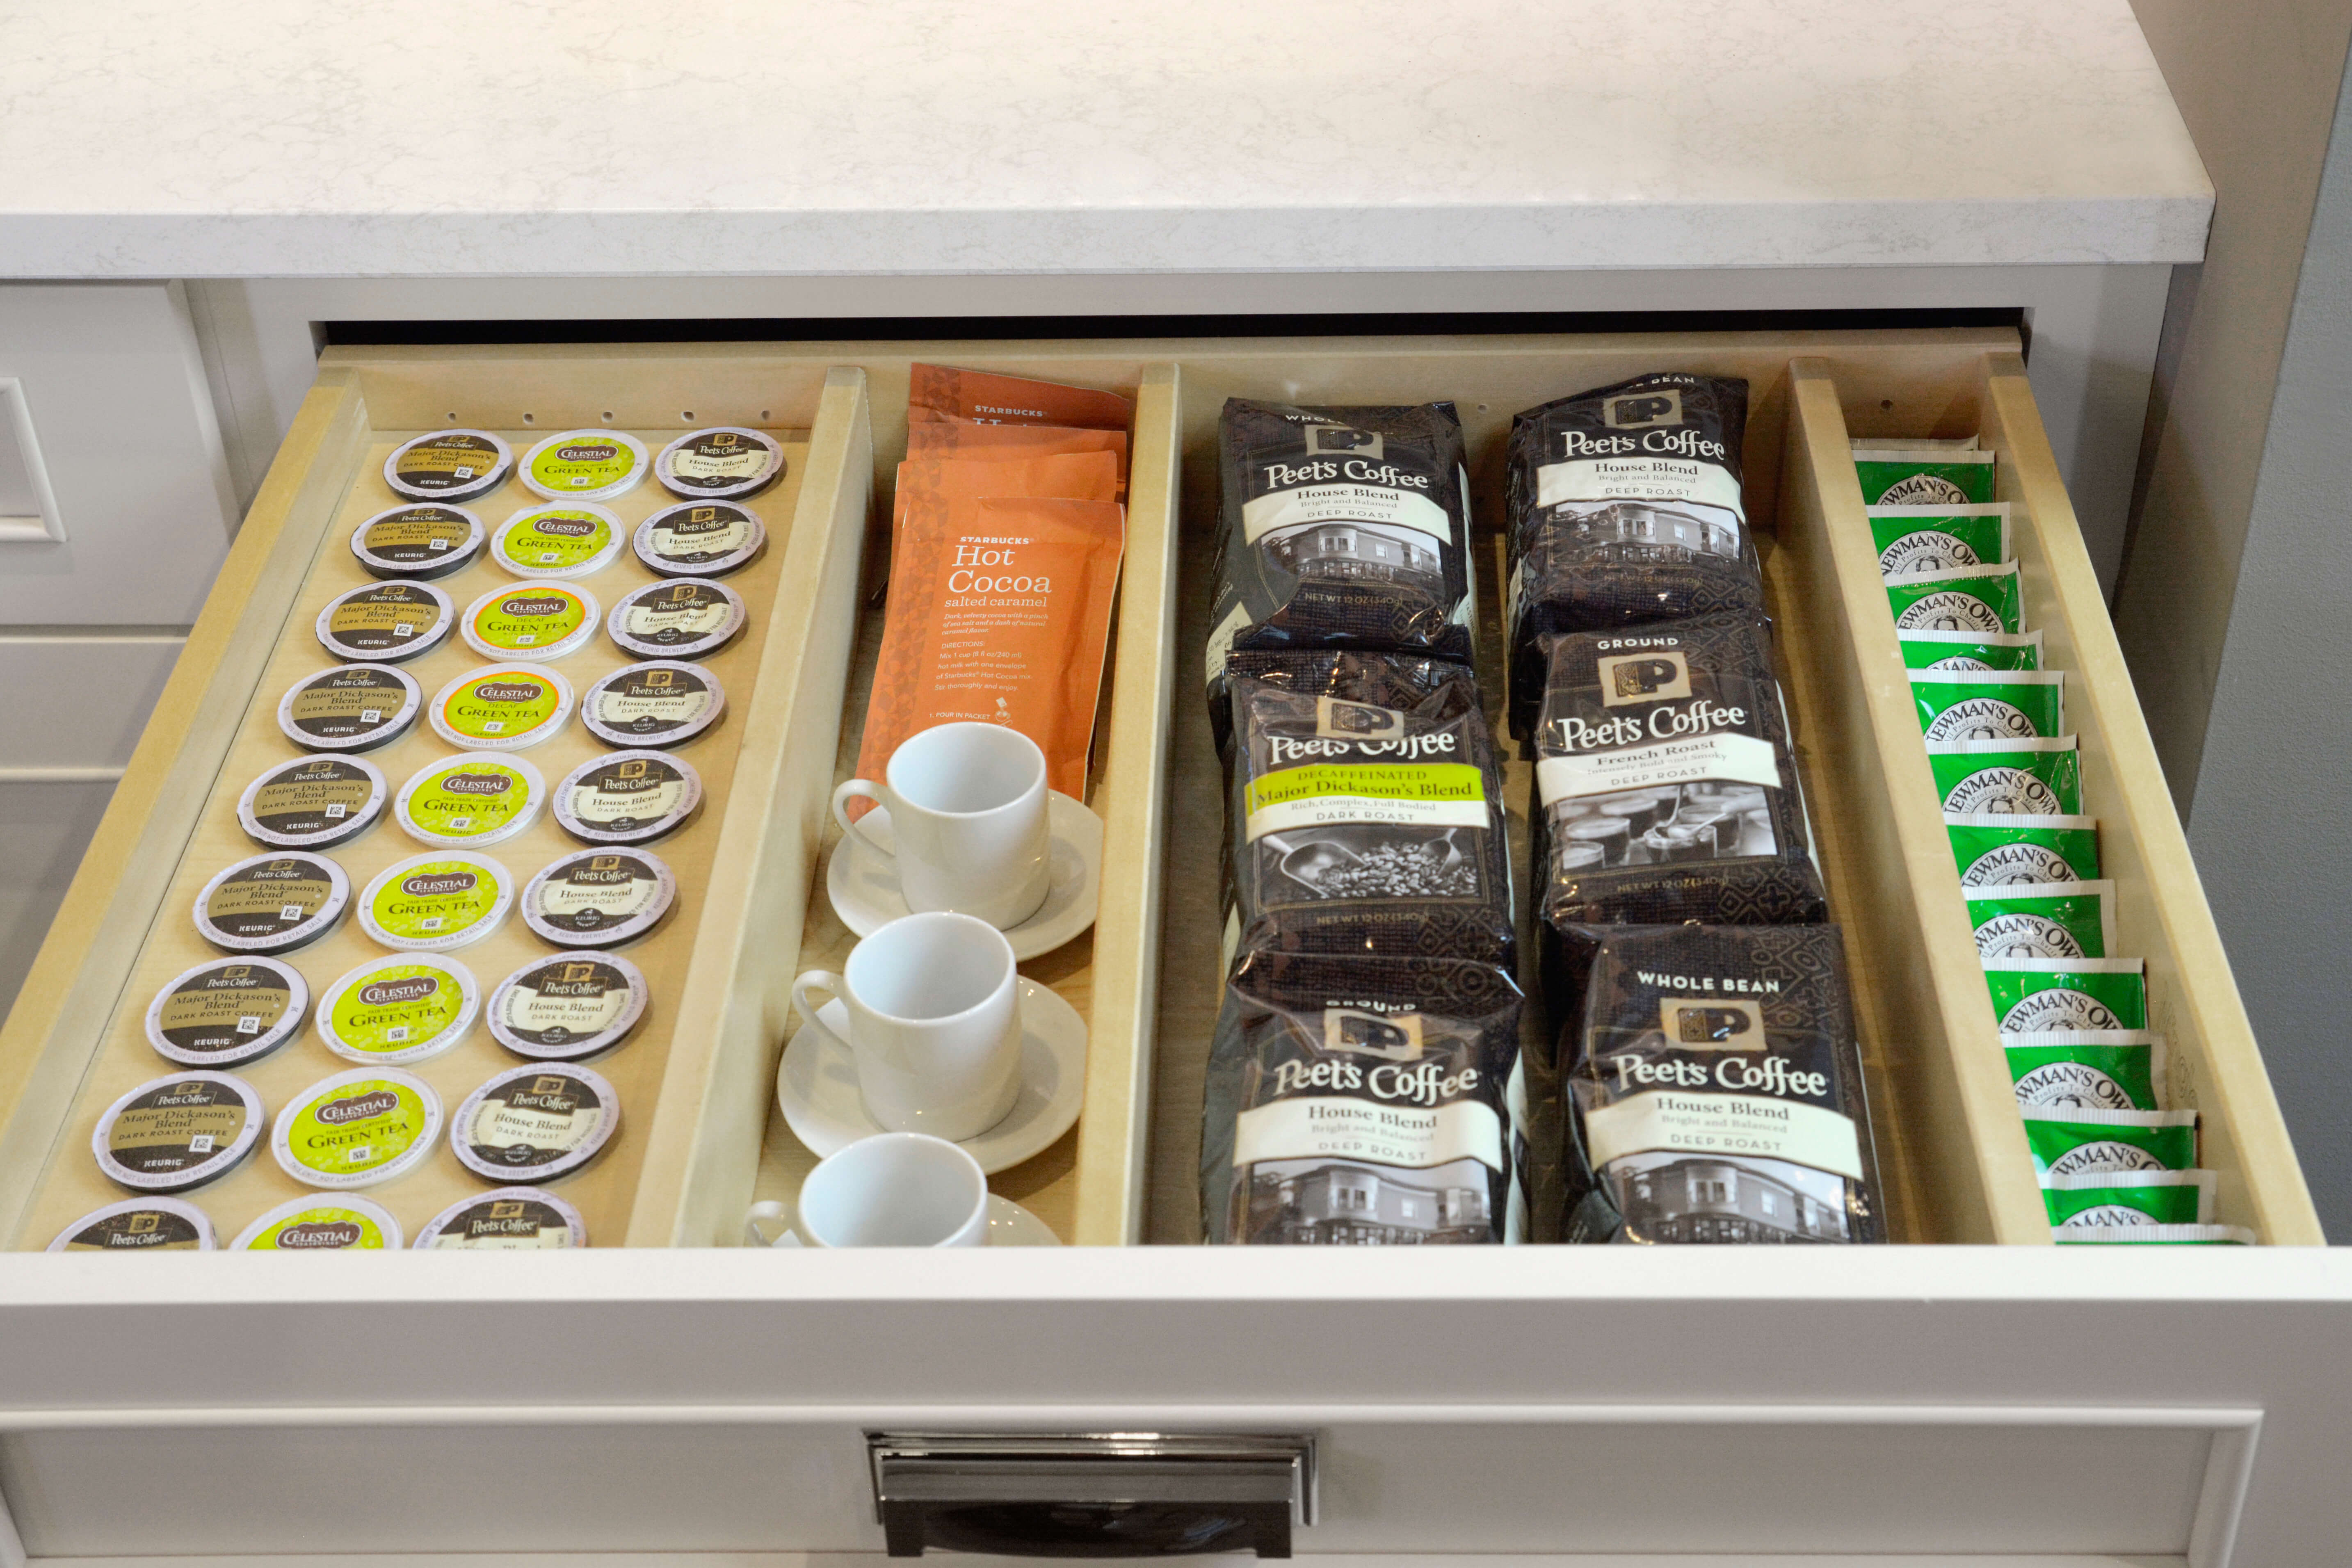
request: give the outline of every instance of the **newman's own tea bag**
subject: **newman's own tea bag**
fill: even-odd
[[[2042,668],[2042,633],[2039,630],[2020,634],[1920,631],[1901,631],[1896,636],[1906,668],[1939,670],[2038,670]]]
[[[2060,1227],[2053,1231],[2053,1241],[2061,1245],[2137,1244],[2170,1245],[2256,1245],[2255,1233],[2248,1227],[2211,1225],[2127,1225],[2120,1226],[2078,1226]]]
[[[1979,505],[1936,506],[1873,506],[1866,510],[1883,574],[1888,578],[1907,574],[1929,574],[1962,568],[2000,564],[2011,559],[2008,503]]]
[[[1521,994],[1495,966],[1461,961],[1253,952],[1242,959],[1227,986],[1208,1065],[1201,1156],[1203,1231],[1210,1243],[1348,1244],[1499,1243],[1507,1238],[1511,1139],[1505,1089],[1517,1065]]]
[[[1999,1028],[2005,1033],[2085,1030],[2141,1030],[2148,1026],[2143,963],[2139,959],[2049,959],[2012,958],[1985,963],[1986,976]]]
[[[1916,574],[1884,581],[1897,630],[1951,631],[2016,634],[2021,630],[2021,590],[2015,563],[1927,574]]]
[[[2020,959],[2095,959],[2106,957],[2115,944],[2114,885],[2107,881],[2041,884],[2029,888],[1963,889],[1979,951],[1989,969]]]
[[[2063,671],[1958,671],[1914,669],[1908,673],[1924,737],[1931,746],[1965,741],[2015,740],[2054,737],[2063,732]]]
[[[2096,819],[2085,816],[2002,815],[1963,816],[1947,813],[1944,820],[1964,888],[2096,880],[2100,875]]]
[[[1836,926],[1750,928],[1687,925],[1600,931],[1583,1009],[1563,1043],[1569,1121],[1570,1241],[1636,1243],[1873,1242],[1884,1239],[1870,1125],[1852,1021],[1841,935]]]
[[[1475,598],[1462,433],[1453,405],[1307,408],[1230,398],[1220,419],[1221,511],[1205,671],[1212,715],[1223,706],[1224,658],[1230,649],[1337,647],[1435,655],[1468,663],[1472,657],[1471,616]]]
[[[2066,1228],[2211,1224],[2217,1174],[2210,1171],[2192,1170],[2044,1176],[2041,1180],[2052,1225]]]
[[[1962,506],[1991,502],[1995,485],[1995,455],[1990,452],[1931,447],[1909,450],[1879,448],[1855,449],[1853,454],[1865,506]]]
[[[2147,1171],[2187,1171],[2196,1166],[2198,1111],[2157,1111],[2022,1108],[2025,1130],[2038,1173],[2054,1177]]]
[[[2165,1109],[2168,1099],[2166,1047],[2162,1037],[2137,1030],[2088,1029],[2001,1034],[2000,1038],[2019,1103],[2022,1109],[2154,1111]]]
[[[1771,659],[1769,633],[1760,618],[1726,614],[1617,633],[1548,636],[1549,678],[1534,734],[1536,760],[1531,820],[1545,973],[1553,1000],[1566,1005],[1590,957],[1559,951],[1566,927],[1694,921],[1731,925],[1815,924],[1827,917]]]
[[[2053,738],[2000,739],[1930,743],[1927,749],[1943,810],[1961,814],[2080,815],[2084,805],[2076,737],[2064,735]]]
[[[1547,674],[1539,639],[1548,634],[1605,630],[1726,612],[1761,612],[1763,598],[1758,555],[1748,533],[1742,494],[1742,458],[1748,395],[1746,381],[1658,373],[1548,404],[1514,416],[1507,476],[1510,570],[1507,610],[1511,729],[1524,738],[1535,721]]]
[[[1234,740],[1228,748],[1228,882],[1241,949],[1444,956],[1515,965],[1515,928],[1503,779],[1470,669],[1446,659],[1331,650],[1249,650],[1232,655],[1228,679]]]

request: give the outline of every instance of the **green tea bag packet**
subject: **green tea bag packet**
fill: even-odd
[[[1995,485],[1995,456],[1992,452],[1907,445],[1904,447],[1856,449],[1853,455],[1865,506],[1961,506],[1992,502]]]
[[[1927,749],[1943,810],[1959,814],[2079,815],[2084,806],[2077,737],[2063,736],[1931,742]]]
[[[2042,667],[2042,634],[2038,630],[2019,634],[1925,631],[1898,632],[1898,642],[1906,668],[1948,671],[1978,670],[2040,670]]]
[[[2097,821],[2089,816],[2027,815],[1970,815],[1946,813],[1945,823],[1964,888],[2096,880],[2100,875]]]
[[[2196,1166],[2198,1113],[2194,1110],[2155,1111],[2027,1109],[2021,1113],[2037,1172],[2046,1177],[2159,1171],[2186,1172]]]
[[[2217,1174],[2210,1171],[2187,1170],[2042,1176],[2042,1184],[2052,1225],[2066,1228],[2212,1224]]]
[[[2168,1100],[2166,1045],[2162,1037],[2139,1030],[2092,1029],[2001,1034],[2000,1040],[2021,1110],[2063,1115],[2077,1110],[2153,1111],[2164,1110]]]
[[[2248,1227],[2216,1225],[2129,1225],[2105,1226],[2082,1226],[2054,1227],[2053,1240],[2061,1245],[2137,1244],[2146,1245],[2256,1245],[2255,1234]]]
[[[1884,576],[1943,572],[1959,568],[1995,565],[2011,560],[2009,503],[1980,505],[1937,506],[1873,506],[1865,509]]]
[[[1939,573],[1916,573],[1883,580],[1897,630],[1933,630],[2017,634],[2022,629],[2021,588],[2015,562],[2000,564],[1963,568]]]
[[[1999,1028],[2005,1034],[2038,1034],[2054,1031],[2145,1030],[2148,1022],[2143,963],[2140,959],[2007,958],[1985,962],[1986,977]]]
[[[1969,741],[2054,738],[2063,732],[2065,674],[2062,671],[1913,670],[1908,674],[1923,734],[1930,745]]]
[[[2017,959],[2105,958],[2115,946],[2115,894],[2112,881],[2089,881],[1963,889],[1979,953],[1988,967]]]
[[[1856,455],[1871,451],[1891,451],[1974,452],[1981,449],[1980,437],[1975,434],[1964,437],[1849,437],[1850,448]]]

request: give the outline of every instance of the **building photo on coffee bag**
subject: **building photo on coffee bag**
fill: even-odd
[[[1685,926],[1612,929],[1599,932],[1583,1010],[1563,1040],[1568,1110],[1569,1241],[1638,1243],[1867,1243],[1885,1240],[1870,1122],[1852,1015],[1841,933],[1835,926],[1751,928]]]
[[[1244,957],[1227,985],[1207,1068],[1201,1159],[1203,1233],[1209,1243],[1365,1245],[1492,1244],[1507,1240],[1512,1139],[1506,1092],[1517,1058],[1521,994],[1507,974],[1491,965],[1462,961],[1254,952]]]
[[[1238,949],[1444,956],[1514,965],[1516,944],[1503,776],[1469,668],[1445,659],[1324,650],[1255,650],[1234,653],[1229,667],[1228,861],[1233,930]]]
[[[2073,1029],[2002,1034],[2000,1039],[2019,1105],[2024,1110],[2156,1111],[2168,1106],[2167,1047],[2163,1037],[2138,1030],[2109,1029]]]
[[[1941,671],[1994,670],[2006,671],[2037,671],[2042,668],[2042,634],[2039,629],[2021,634],[1927,631],[1899,631],[1896,637],[1906,668]]]
[[[1744,380],[1661,372],[1581,394],[1519,413],[1512,422],[1507,474],[1509,573],[1507,597],[1511,730],[1524,738],[1535,721],[1546,679],[1539,638],[1553,633],[1596,631],[1725,612],[1761,612],[1764,603],[1759,557],[1748,531],[1742,492],[1742,460],[1748,389]]]
[[[2084,800],[2077,738],[2069,734],[2053,737],[1997,738],[1928,743],[1927,752],[1942,810],[1959,814],[2081,815]]]
[[[1923,735],[1931,746],[1963,742],[2053,738],[2064,732],[2064,671],[1913,669],[1908,676]]]
[[[1985,973],[1998,1026],[2005,1034],[2083,1030],[2145,1030],[2148,1022],[2143,961],[2137,959],[2011,957],[1985,961]]]
[[[1341,647],[1436,655],[1467,663],[1472,658],[1471,617],[1475,599],[1462,431],[1452,403],[1402,406],[1298,407],[1235,398],[1225,403],[1219,426],[1221,502],[1205,673],[1211,712],[1222,708],[1224,656],[1238,649]]]
[[[1885,579],[1884,584],[1897,631],[1937,631],[2017,634],[2022,629],[2021,589],[2016,563],[1961,568],[1935,573],[1917,573]]]
[[[1874,506],[1865,509],[1884,576],[1888,576],[1998,564],[2011,560],[2008,503],[1984,505],[1933,506]]]
[[[1964,888],[1963,891],[1979,953],[1988,969],[2018,959],[2105,959],[2116,946],[2114,883],[2100,881],[2037,884],[2028,887]]]
[[[2084,816],[2004,815],[1948,815],[1944,823],[1964,888],[2098,880],[2100,874],[2097,820]]]

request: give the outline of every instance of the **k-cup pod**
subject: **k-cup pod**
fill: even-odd
[[[543,776],[524,759],[485,752],[467,752],[440,759],[415,773],[403,785],[394,807],[395,817],[410,837],[428,845],[473,848],[496,844],[527,830],[539,817],[549,795]]]
[[[655,469],[658,481],[674,494],[692,500],[740,500],[770,487],[786,469],[782,447],[767,433],[749,427],[718,426],[695,431],[669,442],[656,457]]]
[[[601,501],[625,494],[642,481],[650,467],[645,444],[625,432],[600,428],[566,431],[542,439],[525,453],[516,475],[533,492],[553,500]]]
[[[495,1182],[519,1176],[535,1184],[554,1181],[581,1172],[607,1150],[618,1131],[621,1110],[616,1091],[598,1073],[575,1064],[523,1065],[499,1073],[467,1096],[451,1124],[450,1144],[460,1163],[475,1173]]]
[[[642,659],[699,659],[725,647],[742,632],[748,618],[744,603],[732,588],[720,582],[688,579],[658,581],[633,590],[616,603],[606,622],[614,644]]]
[[[403,953],[371,961],[348,972],[324,990],[317,1009],[316,1028],[321,1041],[338,1056],[358,1063],[406,1064],[438,1057],[457,1044],[469,1030],[479,1010],[480,992],[472,972],[455,959],[428,953]]]
[[[219,949],[240,953],[276,954],[298,949],[331,932],[341,921],[350,905],[351,885],[340,866],[323,856],[301,851],[278,851],[239,861],[215,875],[202,889],[194,906],[194,920],[200,937]]]
[[[714,673],[681,660],[657,660],[627,665],[601,678],[587,689],[580,702],[582,722],[592,733],[615,746],[672,748],[698,738],[719,723],[727,705],[723,689]]]
[[[469,647],[489,658],[544,661],[563,658],[593,642],[602,616],[601,605],[587,589],[552,581],[532,581],[485,594],[469,605],[460,623],[461,635]]]
[[[704,791],[698,775],[689,763],[657,751],[634,750],[604,754],[572,770],[556,788],[551,805],[558,822],[571,837],[592,845],[643,845],[652,843],[684,826],[700,808]]]
[[[378,578],[427,581],[450,575],[471,564],[484,548],[486,534],[480,519],[473,512],[455,506],[416,503],[391,508],[366,520],[354,530],[351,548],[362,567]]]
[[[331,1251],[335,1250],[399,1250],[404,1237],[397,1221],[385,1208],[367,1199],[351,1194],[305,1194],[273,1206],[250,1223],[230,1245],[230,1250]]]
[[[314,1084],[280,1110],[272,1131],[272,1152],[284,1172],[307,1186],[331,1189],[365,1188],[402,1176],[429,1158],[443,1121],[441,1100],[427,1083],[396,1068],[370,1066],[341,1072]]]
[[[341,593],[321,610],[315,624],[318,640],[331,655],[347,660],[384,664],[405,662],[430,651],[447,637],[456,617],[452,602],[436,585],[420,582],[381,582]]]
[[[236,806],[239,824],[255,841],[274,847],[325,849],[349,842],[373,827],[383,813],[387,787],[383,773],[372,763],[357,756],[314,755],[271,767],[247,785]]]
[[[422,708],[421,688],[408,673],[383,664],[349,664],[331,668],[301,679],[287,691],[278,708],[278,722],[282,732],[295,743],[311,751],[352,753],[369,752],[405,735]]]
[[[459,502],[486,494],[503,481],[513,462],[512,450],[501,437],[488,431],[461,428],[440,431],[414,438],[397,447],[386,459],[383,477],[394,493],[412,500]]]
[[[216,1237],[209,1216],[194,1205],[167,1197],[143,1197],[110,1204],[75,1220],[49,1242],[47,1252],[131,1252],[153,1250],[215,1250]]]
[[[648,569],[664,577],[717,577],[729,575],[757,561],[767,546],[767,531],[761,518],[747,507],[727,501],[692,500],[657,511],[639,524],[633,538],[634,552]]]
[[[627,540],[626,527],[615,514],[601,507],[574,501],[522,509],[494,529],[489,541],[490,557],[506,571],[525,579],[575,579],[600,571],[616,557]]]
[[[383,946],[408,952],[450,951],[468,946],[492,934],[507,919],[519,887],[505,865],[483,855],[442,851],[410,858],[389,866],[367,885],[360,899],[359,921],[366,934]]]
[[[259,1094],[243,1079],[221,1072],[199,1070],[148,1081],[119,1098],[100,1116],[92,1133],[92,1150],[101,1173],[118,1184],[142,1193],[168,1194],[188,1191],[209,1184],[239,1166],[256,1146],[267,1119]]]
[[[264,956],[212,959],[183,972],[161,989],[147,1008],[143,1026],[149,1045],[167,1059],[186,1066],[217,1068],[238,1067],[266,1058],[298,1036],[309,1013],[310,991],[302,976],[289,964]]]
[[[531,961],[505,978],[492,993],[487,1014],[490,1034],[509,1051],[532,1060],[581,1060],[596,1057],[623,1044],[643,1022],[650,993],[642,973],[626,958],[606,953],[567,952]]]
[[[578,1211],[558,1195],[533,1187],[504,1187],[455,1203],[435,1216],[419,1233],[414,1245],[416,1249],[529,1250],[587,1247],[587,1229]]]
[[[538,872],[527,885],[520,904],[525,925],[545,941],[562,947],[602,949],[622,946],[650,934],[668,918],[676,906],[677,882],[667,865],[648,850],[623,847],[601,847],[567,854]]]
[[[559,735],[571,717],[576,700],[571,682],[553,669],[531,663],[503,663],[477,668],[447,684],[435,696],[428,712],[434,730],[452,744],[473,751],[520,751]]]

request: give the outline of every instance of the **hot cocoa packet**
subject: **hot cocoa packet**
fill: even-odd
[[[1124,431],[1132,426],[1133,405],[1126,396],[1111,392],[982,372],[926,364],[910,365],[908,408],[910,423],[964,420],[985,424],[1074,427]]]

